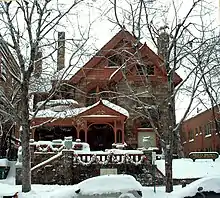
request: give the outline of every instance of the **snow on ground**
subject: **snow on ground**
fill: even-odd
[[[153,187],[143,187],[143,198],[184,198],[182,196],[195,195],[199,187],[203,187],[204,190],[214,191],[220,193],[220,175],[219,169],[220,165],[220,157],[214,162],[211,160],[197,160],[194,162],[190,159],[173,159],[173,174],[174,178],[192,178],[205,177],[190,184],[185,187],[186,188],[181,188],[181,186],[176,186],[173,193],[165,193],[165,187],[156,187],[156,193],[154,193]],[[66,186],[52,185],[32,185],[32,191],[28,193],[21,193],[21,185],[15,185],[15,162],[10,162],[9,160],[10,169],[8,177],[4,180],[0,180],[0,198],[4,195],[9,196],[19,192],[19,198],[68,198],[73,197],[76,189],[79,188],[79,185]],[[157,160],[156,163],[159,170],[164,173],[164,160]],[[100,185],[93,183],[93,186],[87,186],[88,189],[92,189],[98,191],[96,188],[105,186],[105,182],[103,179],[102,184],[104,185]],[[116,183],[119,185],[123,184],[124,182]],[[219,176],[213,176],[217,174],[219,174]]]
[[[32,185],[32,189],[31,192],[27,193],[21,193],[21,186],[17,185],[18,186],[12,185],[0,184],[0,194],[0,198],[2,198],[1,196],[6,195],[10,196],[16,192],[20,192],[18,194],[19,198],[71,198],[74,194],[77,187],[76,185],[70,186],[49,185]],[[157,187],[156,189],[156,193],[154,193],[153,188],[154,187],[143,187],[143,197],[146,198],[170,198],[170,194],[169,193],[165,193],[164,187]],[[178,189],[181,187],[177,187],[174,189]],[[177,198],[179,197],[175,197],[173,198]]]
[[[176,179],[182,179],[197,178],[201,178],[207,176],[215,176],[216,174],[220,174],[219,167],[220,169],[220,157],[214,161],[210,159],[199,159],[194,162],[193,161],[193,160],[188,158],[178,159],[174,159],[173,162],[173,178]],[[164,174],[165,174],[165,164],[164,160],[157,160],[156,163],[158,169]]]

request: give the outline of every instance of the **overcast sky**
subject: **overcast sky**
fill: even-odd
[[[114,13],[112,9],[112,4],[107,0],[87,0],[82,4],[72,11],[71,14],[62,21],[63,24],[69,24],[62,28],[59,27],[58,31],[66,31],[66,38],[80,39],[80,33],[79,29],[84,32],[87,32],[90,27],[89,39],[85,53],[95,52],[95,50],[99,49],[115,35],[120,29],[115,23]],[[177,16],[177,21],[183,20],[186,14],[195,0],[155,0],[155,2],[149,5],[149,9],[152,13],[151,17],[157,27],[166,24],[172,27],[175,22],[175,11],[174,7],[175,5]],[[201,10],[197,9],[193,14],[193,16],[189,18],[190,22],[200,23],[201,19],[205,24],[210,24],[214,27],[218,26],[220,21],[219,16],[219,10],[218,8],[220,0],[202,0],[202,4],[206,4],[210,10],[205,17],[200,17]],[[126,2],[132,2],[134,6],[137,0],[117,0],[117,9],[120,23],[126,26],[126,28],[130,31],[131,29],[129,25],[129,16],[128,12],[130,8]],[[187,106],[188,99],[186,96],[180,95],[177,100],[176,109],[177,121],[180,120],[184,113]],[[155,46],[153,45],[151,40],[147,33],[143,35],[142,42],[146,42],[148,46],[156,52]],[[67,44],[66,55],[66,66],[69,62],[70,53],[74,50],[72,46]],[[178,72],[180,76],[185,76],[184,72],[180,70]],[[122,15],[125,15],[127,19],[123,19]],[[65,1],[65,4],[68,4],[68,1]],[[203,12],[207,12],[207,10],[203,10]],[[196,113],[194,111],[191,115]],[[55,35],[51,35],[52,38]],[[56,54],[53,56],[56,57]]]

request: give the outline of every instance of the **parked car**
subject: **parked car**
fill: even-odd
[[[83,181],[78,184],[72,185],[57,186],[51,191],[50,189],[48,192],[44,192],[44,194],[43,198],[143,198],[142,193],[143,187],[133,176],[121,174],[119,175],[106,175],[98,176],[87,179]]]
[[[88,198],[92,197],[103,198],[120,198],[141,198],[142,196],[142,186],[133,176],[127,175],[102,175],[104,176],[99,176],[91,178],[88,179],[82,182],[77,185],[77,189],[75,190],[76,196],[78,198]]]
[[[202,178],[195,181],[187,185],[183,188],[178,190],[171,193],[174,197],[179,198],[219,198],[220,196],[220,176],[209,176]]]

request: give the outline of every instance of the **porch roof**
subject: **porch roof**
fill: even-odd
[[[35,118],[67,118],[74,117],[82,113],[99,105],[100,104],[102,104],[108,108],[109,108],[127,117],[129,117],[129,114],[127,110],[107,100],[101,100],[92,105],[87,107],[74,108],[68,107],[67,108],[62,110],[63,111],[55,111],[54,108],[50,108],[42,110],[39,110],[36,115]],[[100,116],[104,117],[115,116],[113,115],[85,115],[88,116]]]

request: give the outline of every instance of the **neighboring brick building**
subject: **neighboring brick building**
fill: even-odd
[[[182,142],[184,149],[184,153],[186,157],[187,157],[190,152],[195,151],[216,151],[220,152],[220,136],[219,131],[217,131],[214,117],[215,118],[219,119],[219,110],[216,106],[214,109],[214,116],[213,114],[213,110],[209,109],[203,112],[198,114],[195,116],[184,121],[181,128],[181,132],[180,133]]]
[[[1,108],[0,117],[0,156],[5,156],[7,147],[14,145],[16,140],[15,139],[15,121],[11,115],[13,115],[12,110],[9,103],[8,103],[4,101],[9,101],[12,105],[16,107],[16,104],[18,104],[16,100],[17,86],[18,85],[16,81],[12,78],[12,74],[19,78],[19,66],[16,61],[6,42],[4,40],[2,36],[0,34],[0,98],[0,110]],[[9,142],[11,143],[13,144],[9,144]]]

